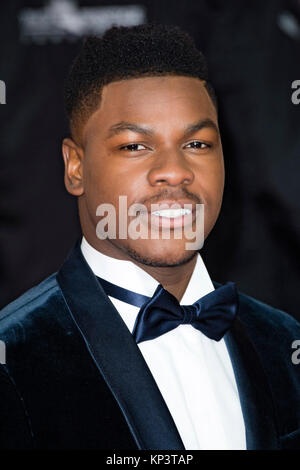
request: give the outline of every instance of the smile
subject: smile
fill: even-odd
[[[151,212],[151,215],[173,219],[179,217],[180,217],[191,214],[192,212],[191,210],[187,209],[166,209],[164,210],[159,210]]]
[[[184,208],[172,209],[162,209],[149,212],[145,214],[146,218],[145,222],[148,222],[155,229],[164,229],[162,228],[170,229],[174,229],[187,227],[191,226],[195,220],[197,214],[195,210],[188,209]]]

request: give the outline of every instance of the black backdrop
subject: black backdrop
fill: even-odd
[[[72,60],[79,48],[82,35],[109,27],[113,21],[159,22],[177,24],[190,32],[207,57],[213,82],[219,96],[220,122],[227,173],[223,209],[217,225],[205,244],[202,253],[212,278],[221,282],[233,279],[242,291],[290,313],[300,319],[299,304],[299,265],[300,229],[299,206],[300,106],[291,103],[292,82],[300,78],[300,7],[298,1],[183,1],[94,1],[50,0],[44,1],[18,1],[2,2],[0,8],[0,79],[6,82],[6,105],[0,105],[0,306],[4,305],[57,269],[80,233],[76,202],[64,189],[61,141],[67,133],[67,124],[64,116],[62,96],[63,81]]]

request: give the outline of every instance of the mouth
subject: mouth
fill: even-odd
[[[142,220],[150,222],[151,227],[158,229],[161,228],[173,229],[187,227],[191,226],[195,220],[197,215],[196,210],[195,204],[189,200],[185,201],[169,201],[157,204],[152,204],[150,208],[146,212],[142,212],[141,215]]]
[[[154,211],[151,212],[152,215],[162,217],[171,219],[188,215],[192,213],[192,211],[188,209],[184,209],[180,208],[181,209],[166,209]]]
[[[168,228],[173,229],[185,227],[190,226],[195,218],[195,211],[190,210],[186,209],[164,209],[166,210],[154,211],[150,213],[150,222],[152,227],[159,228]]]

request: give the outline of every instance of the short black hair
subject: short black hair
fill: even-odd
[[[70,125],[71,134],[73,138],[77,128],[99,107],[102,87],[110,82],[132,78],[137,78],[147,76],[174,75],[193,77],[203,80],[210,96],[215,106],[217,105],[214,89],[208,79],[208,73],[206,61],[201,51],[197,49],[192,38],[177,26],[156,24],[144,24],[130,27],[111,27],[102,37],[90,36],[85,39],[79,54],[75,59],[66,80],[64,93],[65,99],[65,106]]]

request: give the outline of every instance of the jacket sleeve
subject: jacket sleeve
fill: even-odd
[[[3,450],[7,449],[11,450],[26,449],[34,449],[34,443],[33,434],[31,429],[29,417],[26,412],[22,398],[15,385],[14,381],[5,365],[0,365],[0,449]]]

